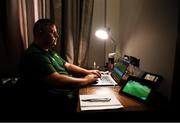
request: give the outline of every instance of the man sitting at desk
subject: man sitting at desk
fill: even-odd
[[[61,106],[63,110],[67,111],[71,110],[75,110],[77,102],[77,96],[78,88],[91,84],[96,82],[97,78],[100,77],[100,72],[97,70],[88,70],[67,62],[64,60],[55,52],[51,49],[56,45],[56,42],[59,37],[55,24],[55,23],[48,19],[40,19],[34,24],[33,31],[34,37],[34,41],[25,52],[22,58],[21,63],[21,74],[24,84],[23,88],[24,90],[23,94],[30,99],[34,100],[35,98],[39,100],[34,102],[38,104],[38,101],[46,100],[48,104],[52,105],[56,104],[56,100],[58,102],[57,105]],[[81,78],[71,76],[74,73],[79,74],[85,76]],[[45,101],[40,103],[46,103]]]

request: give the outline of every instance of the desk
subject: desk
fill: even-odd
[[[156,121],[166,121],[166,119],[170,119],[172,118],[167,115],[170,113],[166,113],[169,111],[167,105],[163,104],[165,102],[160,97],[162,96],[157,96],[157,98],[153,99],[152,103],[148,104],[144,104],[128,97],[124,95],[119,93],[121,86],[114,86],[116,87],[110,86],[88,86],[84,87],[79,90],[79,94],[98,94],[113,93],[121,103],[124,107],[124,108],[117,109],[113,109],[93,111],[81,111],[80,108],[80,101],[79,101],[77,109],[77,113],[79,117],[77,117],[78,120],[87,121],[106,121],[104,122],[111,121]]]
[[[144,104],[130,98],[124,95],[120,94],[119,95],[119,91],[121,87],[119,86],[88,86],[83,88],[82,87],[79,91],[80,96],[81,95],[86,94],[84,95],[89,94],[100,94],[113,93],[121,103],[124,107],[123,109],[117,109],[119,110],[115,109],[111,110],[112,111],[144,111],[149,110],[151,109]],[[77,112],[81,112],[80,107],[80,102],[78,103]]]

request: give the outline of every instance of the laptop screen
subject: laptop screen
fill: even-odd
[[[118,83],[118,81],[119,83],[125,73],[127,68],[129,64],[123,61],[121,61],[117,63],[114,65],[114,68],[112,72],[111,73],[112,78]]]

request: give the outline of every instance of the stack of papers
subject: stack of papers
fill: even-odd
[[[112,109],[116,109],[123,108],[123,106],[115,96],[114,94],[108,94],[104,95],[98,94],[94,94],[92,95],[80,95],[80,103],[81,111],[90,110],[97,110]]]

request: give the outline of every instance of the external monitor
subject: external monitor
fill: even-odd
[[[149,101],[152,94],[154,90],[157,85],[156,84],[158,83],[155,83],[149,80],[143,79],[145,78],[140,78],[133,76],[129,76],[127,80],[122,86],[120,90],[120,93],[125,95],[136,100],[141,102],[146,103]]]

